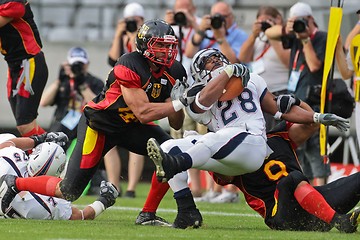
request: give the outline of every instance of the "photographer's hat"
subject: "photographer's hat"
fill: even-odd
[[[137,16],[140,17],[144,18],[144,8],[138,3],[130,3],[126,5],[123,11],[123,16],[124,18],[133,17]]]
[[[89,62],[88,55],[85,49],[84,49],[80,47],[74,47],[70,49],[68,53],[67,59],[70,65],[71,65],[76,62],[81,62],[85,64],[88,64]]]
[[[290,8],[289,18],[295,17],[301,17],[312,16],[312,10],[309,4],[303,2],[299,2],[295,4]]]

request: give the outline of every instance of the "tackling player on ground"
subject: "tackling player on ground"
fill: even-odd
[[[11,134],[0,134],[0,176],[10,174],[19,177],[30,177],[34,176],[47,175],[59,177],[64,168],[66,160],[65,152],[60,145],[64,146],[67,141],[67,136],[60,132],[56,133],[50,132],[50,133],[38,136],[17,138]],[[93,219],[107,208],[113,205],[117,196],[117,192],[115,188],[111,183],[103,181],[100,187],[100,197],[93,203],[81,210],[75,207],[71,206],[71,202],[62,199],[24,191],[18,193],[3,216],[7,218],[39,219],[52,220],[88,220]],[[29,157],[24,150],[31,149],[35,147]]]

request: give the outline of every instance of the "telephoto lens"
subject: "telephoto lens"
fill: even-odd
[[[293,26],[293,30],[297,33],[301,33],[305,31],[307,26],[307,20],[303,18],[299,19],[296,19],[294,22]]]
[[[80,62],[75,62],[71,65],[71,69],[72,73],[76,76],[74,77],[81,75],[83,71],[84,65],[84,63]]]
[[[269,28],[271,27],[271,24],[265,21],[262,21],[261,24],[261,30],[264,32]]]
[[[214,29],[218,29],[222,27],[223,22],[225,22],[225,18],[220,14],[216,14],[212,16],[211,17],[211,25]]]
[[[186,26],[187,22],[187,20],[186,15],[182,12],[178,12],[174,14],[174,21],[176,25],[182,26]]]
[[[130,20],[126,20],[126,31],[130,32],[132,33],[137,31],[137,24],[136,20],[132,19],[128,19]]]

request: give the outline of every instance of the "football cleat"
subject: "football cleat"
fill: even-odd
[[[175,221],[174,219],[173,227],[176,228],[184,229],[189,228],[199,228],[202,224],[203,219],[201,214],[197,208],[192,208],[194,209],[191,209],[179,211],[177,215]]]
[[[1,205],[0,212],[3,216],[6,212],[6,211],[18,192],[20,192],[16,189],[16,185],[15,182],[17,177],[13,175],[5,174],[0,179],[0,197]]]
[[[154,163],[156,167],[156,172],[157,180],[160,182],[166,182],[170,179],[176,174],[182,171],[180,167],[179,161],[180,161],[176,156],[172,156],[164,152],[163,151],[160,147],[160,146],[154,138],[150,138],[147,143],[147,149],[148,155],[150,158]]]
[[[172,225],[164,219],[160,217],[156,216],[157,215],[153,212],[145,212],[141,211],[136,219],[135,224],[138,225],[146,225],[159,226],[172,227]]]
[[[341,232],[346,233],[353,233],[357,231],[358,224],[360,223],[360,208],[357,208],[352,212],[345,215],[340,215],[336,222],[334,226]]]

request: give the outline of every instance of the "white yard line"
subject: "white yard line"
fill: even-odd
[[[226,216],[233,216],[252,217],[261,217],[260,215],[256,214],[251,214],[235,213],[231,213],[212,211],[201,211],[202,216],[203,215],[207,215]],[[125,211],[123,210],[130,211],[134,211],[138,212],[141,211],[141,208],[129,207],[113,206],[106,210],[107,211]],[[177,210],[173,209],[164,209],[160,208],[156,211],[158,212],[177,213]],[[87,206],[88,205],[73,205],[81,209]]]

